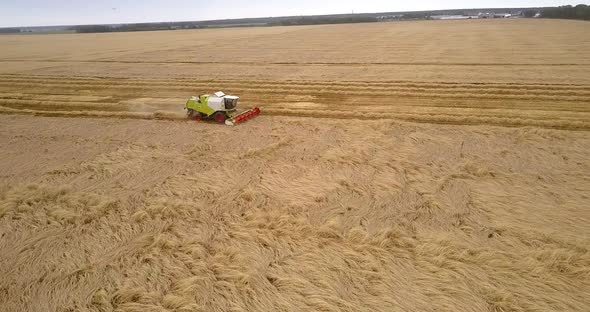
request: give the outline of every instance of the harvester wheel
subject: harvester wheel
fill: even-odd
[[[201,121],[202,119],[202,117],[200,113],[196,113],[193,117],[193,120],[197,121]]]
[[[220,123],[224,123],[227,118],[227,115],[223,112],[216,112],[214,115],[214,120]]]

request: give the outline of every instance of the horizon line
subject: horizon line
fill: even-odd
[[[550,6],[544,6],[542,7],[497,7],[475,8],[453,8],[443,9],[425,10],[403,11],[364,12],[352,13],[319,14],[305,15],[291,15],[269,16],[247,17],[223,18],[208,20],[187,20],[165,21],[152,21],[132,22],[110,23],[73,24],[64,24],[29,26],[0,26],[0,29],[13,28],[32,28],[55,27],[91,26],[98,26],[123,25],[144,24],[167,23],[203,22],[226,21],[248,19],[265,19],[278,18],[301,17],[331,16],[346,15],[380,14],[395,13],[406,13],[429,12],[433,12],[455,10],[479,10],[502,9],[534,9],[553,8]]]

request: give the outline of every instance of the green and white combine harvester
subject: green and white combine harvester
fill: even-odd
[[[190,97],[186,103],[187,116],[191,119],[199,121],[202,120],[212,120],[232,126],[254,117],[260,114],[260,109],[256,107],[237,114],[237,106],[239,98],[240,97],[228,95],[220,91],[210,95],[201,95],[198,97],[194,96]]]

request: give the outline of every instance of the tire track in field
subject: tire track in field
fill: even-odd
[[[174,83],[183,82],[193,82],[197,83],[201,82],[221,83],[226,82],[251,84],[268,83],[275,85],[321,85],[344,86],[358,85],[371,86],[403,85],[412,86],[427,86],[429,87],[442,86],[446,88],[454,86],[471,86],[479,88],[506,86],[510,88],[516,86],[523,88],[527,87],[560,88],[579,88],[590,89],[590,85],[586,84],[558,83],[519,83],[513,82],[509,83],[503,82],[459,82],[443,81],[435,82],[429,81],[425,82],[421,81],[401,80],[356,81],[292,80],[272,81],[261,79],[238,80],[232,79],[213,79],[199,80],[195,78],[168,78],[164,79],[135,77],[131,78],[81,76],[45,75],[6,74],[0,74],[1,81],[38,81],[36,82],[61,80],[74,81],[88,81],[95,82],[100,81],[111,82],[115,81],[121,83],[126,81],[136,84],[143,82],[153,83],[158,82]]]
[[[43,76],[7,74],[0,76],[0,112],[11,114],[30,114],[52,116],[164,119],[178,119],[185,97],[199,93],[212,92],[220,89],[242,97],[242,109],[261,104],[268,115],[350,119],[398,119],[421,122],[464,124],[490,124],[504,126],[534,126],[565,129],[590,129],[590,85],[576,84],[461,83],[405,81],[300,81],[239,80],[221,79],[213,80],[120,78]]]
[[[147,89],[151,90],[188,91],[201,89],[210,90],[215,86],[238,93],[246,93],[252,91],[268,94],[279,93],[300,95],[315,94],[329,94],[347,96],[384,96],[407,97],[436,98],[471,99],[479,99],[534,100],[549,101],[554,100],[586,103],[590,97],[590,90],[568,90],[554,91],[507,89],[495,89],[480,90],[473,88],[456,88],[447,90],[439,88],[421,87],[423,88],[393,86],[389,87],[360,87],[350,86],[345,88],[326,85],[310,87],[288,86],[275,86],[271,84],[262,85],[228,84],[214,84],[210,83],[204,84],[128,84],[104,83],[79,83],[73,82],[66,85],[59,82],[40,83],[18,82],[0,82],[0,90],[9,90],[15,87],[23,89],[39,89],[52,90],[58,88],[65,90],[106,89],[136,92]]]
[[[65,59],[61,60],[57,59],[15,59],[8,59],[0,60],[0,63],[4,62],[9,63],[17,62],[38,63],[66,63],[99,64],[103,63],[122,64],[163,64],[186,65],[190,64],[203,65],[239,65],[262,66],[268,65],[299,66],[355,66],[359,67],[374,66],[398,66],[402,65],[415,66],[509,66],[535,66],[544,67],[567,66],[590,66],[590,63],[540,63],[522,62],[518,63],[500,62],[492,63],[458,62],[273,62],[251,61],[186,61],[181,60],[159,61],[135,60],[77,60]]]

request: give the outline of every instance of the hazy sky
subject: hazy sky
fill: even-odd
[[[551,6],[568,4],[587,3],[589,1],[520,0],[513,1],[491,0],[470,1],[452,0],[445,1],[417,0],[396,1],[392,0],[255,0],[242,1],[232,0],[131,0],[124,1],[106,0],[0,0],[0,27],[54,25],[123,23],[169,21],[190,21],[229,18],[252,17],[349,13],[375,12],[423,10],[494,7],[518,7]]]

